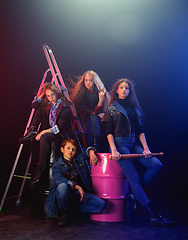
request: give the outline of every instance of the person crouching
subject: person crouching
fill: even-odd
[[[91,181],[89,168],[87,162],[87,161],[90,156],[90,164],[96,165],[98,160],[95,154],[95,149],[92,147],[88,147],[85,152],[79,153],[76,152],[78,148],[77,142],[72,139],[62,141],[61,148],[62,156],[56,159],[53,166],[52,173],[54,181],[53,187],[49,190],[49,194],[45,206],[45,210],[47,214],[51,217],[59,217],[58,225],[62,227],[66,226],[70,224],[72,215],[78,212],[91,213],[95,213],[100,212],[105,209],[106,205],[104,200],[90,193],[91,191]]]

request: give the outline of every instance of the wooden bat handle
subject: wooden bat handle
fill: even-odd
[[[121,154],[121,158],[120,159],[136,158],[140,157],[144,157],[146,155],[142,154]],[[165,154],[162,152],[159,153],[152,153],[152,156],[159,156],[160,155],[161,156]],[[109,155],[109,159],[112,160],[112,155]]]

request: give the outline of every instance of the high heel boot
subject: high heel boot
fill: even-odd
[[[33,139],[38,135],[37,128],[35,126],[31,126],[27,129],[27,133],[21,138],[19,138],[19,142],[20,144],[24,144],[29,143],[29,141]]]
[[[149,214],[150,225],[160,227],[172,227],[174,226],[174,222],[166,219],[167,218],[164,218],[161,211],[157,211],[152,208],[150,202],[144,207],[147,209],[147,210]]]

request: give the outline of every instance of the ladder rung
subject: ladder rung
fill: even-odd
[[[14,175],[12,176],[22,178],[31,179],[31,177],[24,176],[18,175]]]
[[[12,199],[18,197],[19,197],[19,195],[15,195],[17,196],[14,196],[6,198],[8,201],[8,199]]]

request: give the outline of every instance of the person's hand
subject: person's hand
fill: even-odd
[[[99,99],[103,99],[104,95],[105,95],[105,91],[104,90],[100,90],[98,93],[99,95]]]
[[[41,136],[46,133],[48,132],[48,130],[44,130],[42,131],[34,138],[38,141],[40,141]]]
[[[38,141],[40,141],[41,136],[43,135],[43,131],[42,131],[34,138]]]
[[[99,117],[102,119],[104,117],[105,113],[99,113],[98,116]]]
[[[37,99],[42,99],[45,95],[45,93],[44,92],[40,93],[37,97]]]
[[[121,154],[116,150],[112,150],[112,160],[117,161],[121,158]]]
[[[104,99],[105,91],[104,90],[100,90],[98,93],[99,97],[99,101],[98,106],[102,106],[103,101]]]
[[[82,190],[82,186],[81,188],[79,185],[78,190],[80,194],[80,201],[84,201],[85,197],[85,193],[83,189]]]
[[[143,153],[145,157],[145,158],[149,158],[152,157],[152,154],[149,149],[145,149],[143,152]]]
[[[90,164],[93,164],[95,167],[97,165],[98,159],[96,155],[95,154],[94,150],[90,150],[89,155],[90,153]]]

